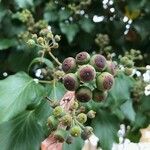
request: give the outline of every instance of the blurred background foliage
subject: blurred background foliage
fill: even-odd
[[[99,47],[95,42],[96,35],[100,33],[104,34],[108,34],[110,39],[110,43],[115,53],[120,54],[132,48],[141,50],[145,57],[144,58],[143,65],[149,64],[149,59],[146,59],[149,57],[150,41],[150,1],[146,0],[78,0],[11,0],[12,1],[1,0],[0,5],[0,62],[1,74],[4,72],[14,73],[18,71],[22,70],[26,71],[30,61],[34,58],[36,54],[35,49],[30,49],[20,41],[20,35],[24,30],[25,32],[27,27],[24,22],[24,18],[19,17],[18,13],[25,9],[30,10],[36,22],[44,19],[44,22],[49,24],[55,34],[61,35],[61,40],[58,51],[54,52],[57,57],[61,60],[68,56],[74,56],[77,52],[85,50],[89,52],[99,51]]]
[[[35,33],[39,33],[40,27],[43,28],[48,24],[51,28],[53,33],[61,36],[61,40],[59,43],[59,48],[53,52],[61,62],[66,56],[74,56],[80,51],[86,51],[90,53],[97,52],[98,54],[103,43],[106,46],[111,45],[114,52],[118,55],[124,54],[124,52],[134,49],[140,50],[145,59],[136,61],[136,66],[145,66],[150,63],[150,43],[150,0],[60,0],[14,0],[8,1],[4,0],[0,0],[0,78],[4,78],[3,73],[14,74],[19,71],[23,71],[27,72],[30,62],[37,57],[39,49],[30,47],[25,44],[28,39],[28,31]],[[31,103],[32,99],[26,99],[26,93],[40,97],[40,93],[43,93],[43,89],[40,85],[36,86],[32,79],[23,73],[17,73],[16,75],[8,77],[4,82],[2,79],[0,88],[1,94],[1,99],[8,100],[4,102],[5,104],[5,109],[1,109],[4,121],[16,115],[22,107],[21,114],[0,126],[1,131],[0,136],[1,145],[5,145],[4,149],[11,149],[13,145],[15,150],[21,145],[14,145],[14,139],[18,139],[18,135],[24,135],[19,139],[21,144],[22,140],[23,142],[21,146],[25,149],[29,149],[32,144],[32,149],[38,149],[43,138],[48,136],[41,132],[45,123],[43,120],[47,118],[50,111],[49,106],[44,103],[40,103],[42,99],[38,98],[36,102],[41,104],[36,107],[36,112],[31,115],[28,111],[26,112],[24,107]],[[86,105],[87,110],[94,109],[98,114],[94,120],[90,120],[87,122],[94,127],[94,132],[100,139],[100,143],[105,150],[109,150],[111,147],[113,142],[118,140],[117,132],[121,123],[132,126],[126,137],[137,143],[140,136],[139,129],[145,127],[150,123],[149,114],[150,110],[149,105],[149,96],[144,96],[137,102],[132,99],[131,90],[136,80],[133,81],[130,77],[120,73],[116,78],[116,84],[109,93],[108,97],[106,102],[98,104],[91,102]],[[59,99],[66,92],[60,83],[47,87],[50,98],[55,96]],[[71,149],[78,149],[82,147],[81,140],[77,140],[73,146],[71,144]],[[27,81],[30,83],[25,91],[18,93],[20,86],[26,87]],[[105,34],[105,40],[99,38],[100,34]],[[15,103],[14,108],[9,103],[12,99]],[[70,146],[64,144],[65,150],[70,149]],[[19,131],[23,128],[18,129],[18,127],[24,125],[25,130]],[[35,128],[32,135],[30,136],[31,128]],[[19,117],[21,120],[17,127],[16,125]],[[10,133],[6,136],[8,130],[3,130],[6,126]],[[28,138],[33,136],[37,136],[28,141]],[[10,111],[9,108],[13,110],[5,115],[5,112]],[[101,45],[97,43],[98,38],[100,41]],[[23,122],[28,118],[29,122]],[[15,96],[19,93],[17,100]],[[18,106],[18,102],[20,102],[20,109]],[[139,94],[138,89],[134,90]],[[141,88],[141,83],[137,82]],[[8,92],[13,94],[8,96]],[[27,138],[25,133],[29,133]],[[5,141],[5,139],[10,139],[10,141]],[[37,122],[41,122],[40,126]],[[29,145],[26,144],[25,139]],[[50,62],[50,67],[52,67]]]

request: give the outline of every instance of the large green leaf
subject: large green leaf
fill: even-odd
[[[63,96],[65,94],[66,90],[62,83],[58,82],[57,83],[54,79],[51,84],[49,84],[46,86],[47,92],[48,97],[53,100],[60,100]]]
[[[109,92],[109,93],[108,97],[106,101],[106,105],[108,105],[112,107],[112,109],[116,109],[116,107],[118,107],[126,101],[130,99],[130,92],[133,82],[131,78],[127,76],[122,73],[120,73],[115,79],[115,83],[112,88]]]
[[[144,126],[147,122],[148,124],[146,115],[142,114],[144,113],[139,112],[136,114],[135,121],[133,122],[133,126],[132,130],[134,131],[140,128],[144,127]]]
[[[69,43],[71,43],[74,39],[79,30],[79,29],[78,25],[74,23],[74,24],[60,23],[60,26],[61,32],[65,34]]]
[[[128,100],[120,106],[121,111],[122,111],[126,118],[133,122],[135,120],[135,116],[136,114],[133,107],[132,100]]]
[[[63,150],[81,150],[83,146],[84,142],[83,144],[84,141],[80,138],[74,138],[73,143],[69,145],[65,143],[63,145]]]
[[[94,24],[91,20],[87,18],[83,18],[83,19],[79,21],[80,26],[82,29],[83,30],[88,33],[90,33],[94,28]]]
[[[117,142],[118,140],[117,132],[119,129],[119,123],[117,118],[109,112],[101,111],[101,110],[97,112],[96,118],[94,118],[92,122],[92,126],[94,130],[94,134],[100,139],[100,144],[102,148],[102,149],[107,150],[111,150],[113,142]]]
[[[0,81],[0,122],[6,121],[16,115],[20,112],[24,110],[30,104],[35,103],[33,104],[39,103],[39,102],[43,96],[44,92],[44,88],[39,84],[35,83],[35,81],[26,74],[23,72],[21,72],[14,75],[10,76],[4,80]]]
[[[1,149],[6,150],[39,150],[40,144],[44,137],[44,124],[46,124],[47,117],[49,116],[50,112],[50,108],[47,102],[46,101],[42,101],[42,103],[34,110],[29,111],[24,111],[19,114],[11,119],[11,120],[5,122],[1,124],[0,125],[0,144],[3,148]]]
[[[48,22],[53,22],[57,21],[58,17],[58,15],[57,11],[53,10],[55,11],[46,11],[44,14],[44,19]]]
[[[9,48],[15,45],[16,43],[17,42],[13,39],[0,39],[0,50],[8,49]]]

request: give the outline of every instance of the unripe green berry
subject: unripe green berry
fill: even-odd
[[[66,89],[70,91],[74,91],[78,88],[80,84],[79,80],[75,74],[71,73],[67,74],[66,74],[63,79],[63,83]]]
[[[61,39],[59,35],[55,35],[55,37],[54,37],[57,43],[58,42],[61,40]]]
[[[106,91],[101,91],[97,89],[94,89],[93,92],[93,100],[96,102],[100,102],[106,99],[108,94],[108,92]]]
[[[58,119],[53,116],[49,116],[51,117],[48,117],[47,122],[48,127],[53,130],[56,130],[58,126],[59,122]]]
[[[64,142],[67,136],[67,131],[63,129],[57,129],[55,133],[54,132],[54,137],[60,142]]]
[[[121,58],[120,61],[124,66],[129,59],[128,58],[128,57],[125,56]]]
[[[125,67],[124,72],[127,76],[128,76],[132,75],[133,71],[133,68],[131,68]]]
[[[81,138],[84,140],[90,139],[89,138],[91,135],[93,131],[93,128],[88,126],[86,127],[85,127],[81,134]]]
[[[48,32],[46,36],[50,41],[53,37],[53,34],[50,32],[49,33]]]
[[[84,65],[79,68],[77,73],[79,78],[82,82],[88,82],[94,80],[96,75],[96,71],[95,71],[94,67],[93,67],[90,65]]]
[[[32,47],[35,45],[35,41],[33,39],[29,39],[27,42],[28,45]]]
[[[91,57],[90,64],[98,71],[103,71],[106,67],[106,59],[103,55],[97,54],[96,54]]]
[[[64,126],[71,126],[72,120],[72,119],[71,115],[67,114],[61,118],[61,121]]]
[[[125,65],[126,67],[131,68],[134,66],[134,62],[132,60],[128,60]]]
[[[97,89],[102,91],[106,90],[110,90],[114,83],[114,78],[111,74],[107,72],[104,72],[100,74],[96,79],[96,81]]]
[[[76,109],[77,109],[79,105],[77,101],[74,101],[74,102],[70,107],[71,110]]]
[[[42,36],[46,36],[47,34],[48,32],[49,34],[49,30],[47,29],[42,29],[39,34]]]
[[[107,61],[107,64],[106,71],[113,75],[116,75],[116,71],[117,73],[116,68],[116,64],[115,63],[111,61]]]
[[[53,42],[53,48],[57,49],[59,46],[59,44],[55,42],[54,44]]]
[[[79,137],[81,134],[81,128],[78,126],[73,126],[70,130],[70,134],[74,137]]]
[[[33,40],[37,40],[37,34],[33,34],[32,37]]]
[[[83,113],[81,113],[77,116],[77,120],[82,124],[84,124],[87,120],[87,115]]]
[[[91,110],[87,113],[87,117],[91,119],[95,118],[96,114],[96,112],[92,110]]]
[[[87,64],[88,63],[90,59],[90,55],[86,52],[81,52],[77,54],[76,57],[76,62],[80,65]]]
[[[44,40],[42,37],[39,37],[37,40],[38,43],[41,44],[45,41]]]
[[[66,73],[74,72],[75,71],[77,66],[76,63],[75,59],[73,57],[69,57],[65,59],[62,64],[62,70]]]
[[[78,88],[75,93],[76,99],[80,102],[87,102],[91,100],[92,98],[92,92],[90,88],[85,86],[82,86]]]
[[[56,106],[58,107],[55,107],[53,111],[53,115],[56,117],[58,117],[62,116],[64,112],[62,107],[60,106]]]

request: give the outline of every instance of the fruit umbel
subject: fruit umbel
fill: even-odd
[[[80,127],[76,125],[77,126],[73,126],[70,130],[70,134],[74,137],[77,137],[81,135],[81,128]]]
[[[87,64],[88,63],[90,59],[90,55],[86,52],[81,52],[77,54],[76,57],[76,62],[80,65]]]
[[[87,115],[83,113],[81,113],[77,116],[77,120],[82,124],[84,124],[87,120]]]
[[[96,80],[97,89],[102,91],[106,90],[110,90],[112,86],[114,83],[114,78],[111,74],[107,72],[104,72],[98,76]]]
[[[65,59],[62,64],[62,70],[66,73],[74,72],[75,71],[77,66],[76,63],[75,59],[73,57],[69,57]]]
[[[82,86],[78,88],[75,93],[76,99],[81,102],[87,102],[91,100],[92,98],[92,93],[91,89],[85,86]]]
[[[63,83],[66,89],[70,91],[74,91],[78,88],[80,84],[79,80],[75,74],[71,73],[67,74],[66,74],[63,79]]]
[[[106,67],[106,59],[103,55],[97,54],[96,54],[92,56],[90,62],[91,65],[95,67],[94,68],[98,71],[103,71]]]
[[[79,79],[83,82],[88,82],[94,80],[94,79],[96,75],[96,73],[94,67],[93,67],[90,65],[84,65],[80,67],[77,73],[78,73],[78,75]]]

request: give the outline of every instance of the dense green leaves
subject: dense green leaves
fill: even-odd
[[[77,24],[70,24],[64,23],[60,23],[60,28],[62,33],[66,35],[68,42],[70,42],[71,43],[78,32],[79,30],[79,28]]]
[[[8,49],[9,48],[15,45],[16,41],[13,39],[0,39],[0,50]]]
[[[22,72],[21,72],[14,75],[10,76],[4,80],[0,81],[0,122],[6,121],[26,109],[26,107],[30,104],[35,103],[39,103],[43,97],[44,88],[40,85],[35,83],[35,81],[26,74]]]
[[[27,8],[33,6],[33,0],[15,0],[15,1],[19,8]]]
[[[0,124],[0,145],[4,146],[3,147],[3,150],[39,150],[40,144],[44,137],[44,128],[43,128],[47,118],[50,112],[50,107],[48,107],[48,103],[45,101],[44,101],[34,110],[28,111],[24,111],[19,114],[8,121],[4,122],[5,123]]]
[[[83,30],[88,33],[92,32],[93,28],[94,30],[94,25],[92,21],[90,19],[84,18],[83,19],[79,21],[79,23],[82,29]]]
[[[94,118],[92,122],[92,127],[94,128],[94,132],[99,139],[100,139],[100,143],[101,147],[105,150],[110,150],[112,147],[113,142],[117,142],[118,141],[117,132],[119,128],[119,122],[117,118],[113,115],[110,113],[105,111],[99,110],[97,113],[95,120]]]

